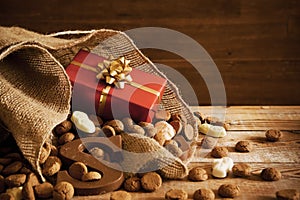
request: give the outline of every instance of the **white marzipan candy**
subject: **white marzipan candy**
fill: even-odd
[[[6,193],[12,194],[10,195],[13,195],[14,199],[17,200],[22,200],[23,196],[22,195],[22,188],[24,187],[14,187],[9,189],[8,190],[7,188]]]
[[[170,140],[174,137],[176,133],[175,134],[175,130],[172,125],[171,125],[165,121],[160,121],[155,124],[155,128],[157,129],[157,134],[162,134],[164,136],[165,140]]]
[[[227,133],[226,132],[225,128],[221,126],[216,126],[209,124],[205,123],[198,126],[199,131],[198,129],[198,131],[204,134],[214,137],[222,137],[226,136]]]
[[[214,159],[212,166],[212,175],[215,177],[220,178],[224,178],[228,175],[226,174],[231,171],[234,164],[232,159],[228,157],[224,157],[219,159]]]
[[[79,130],[80,130],[87,133],[94,133],[96,129],[96,128],[93,122],[91,121],[86,113],[79,111],[74,111],[72,115],[71,120]]]

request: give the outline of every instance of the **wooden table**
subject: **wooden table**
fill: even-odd
[[[230,175],[224,179],[216,179],[211,176],[211,163],[213,159],[209,153],[200,148],[196,151],[195,156],[188,167],[201,166],[207,170],[209,174],[209,179],[202,182],[191,182],[187,180],[174,180],[164,181],[162,187],[154,193],[132,193],[133,199],[149,199],[153,200],[164,199],[165,192],[172,188],[180,188],[187,191],[191,200],[194,191],[200,188],[210,188],[217,194],[217,189],[221,184],[228,183],[238,184],[241,190],[241,195],[234,199],[256,199],[267,200],[275,199],[275,192],[278,190],[291,188],[299,190],[300,186],[300,106],[235,106],[226,108],[226,113],[225,120],[231,124],[227,136],[218,140],[218,146],[226,146],[229,150],[229,156],[233,159],[235,163],[241,162],[248,163],[253,169],[253,175],[248,178],[237,178]],[[267,167],[274,167],[280,170],[283,176],[281,180],[272,182],[263,181],[259,175],[260,171]],[[234,151],[234,147],[238,140],[247,140],[252,142],[254,147],[253,151],[249,153],[239,153]],[[265,131],[272,128],[282,130],[283,136],[281,140],[274,143],[265,141]],[[208,116],[212,115],[211,111],[212,107],[192,107],[192,110],[202,112]],[[109,193],[100,196],[80,197],[74,199],[109,199]],[[222,198],[216,194],[216,200]]]

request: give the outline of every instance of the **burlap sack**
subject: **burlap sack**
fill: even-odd
[[[153,64],[153,63],[142,54],[128,37],[122,32],[111,30],[73,31],[62,32],[49,35],[44,35],[36,33],[16,27],[0,27],[0,119],[11,132],[26,159],[30,162],[33,167],[41,176],[41,171],[38,161],[41,147],[45,141],[50,137],[52,129],[58,124],[67,118],[70,109],[71,89],[70,83],[64,69],[71,61],[77,52],[82,48],[88,49],[93,52],[103,56],[107,56],[111,55],[115,57],[125,55],[127,59],[131,60],[131,66],[147,72],[155,74],[166,78]],[[185,164],[179,159],[173,156],[166,150],[160,146],[152,139],[144,137],[134,137],[134,134],[123,137],[123,148],[129,151],[138,152],[153,152],[155,158],[152,163],[160,167],[160,173],[167,178],[181,178],[187,174],[187,169]],[[195,135],[197,134],[197,128],[192,114],[185,102],[181,98],[175,85],[168,80],[167,86],[162,101],[163,107],[173,113],[181,113],[186,116],[190,124],[194,127]],[[144,147],[140,149],[139,145]]]

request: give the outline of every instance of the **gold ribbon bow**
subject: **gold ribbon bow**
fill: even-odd
[[[97,72],[98,72],[95,78],[105,80],[106,83],[110,85],[114,84],[117,88],[119,88],[123,89],[125,84],[125,83],[132,82],[132,78],[129,74],[132,70],[133,69],[129,66],[130,60],[126,60],[124,56],[121,57],[116,59],[111,58],[110,56],[108,60],[105,60],[102,62],[98,64]]]

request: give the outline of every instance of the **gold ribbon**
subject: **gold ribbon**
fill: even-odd
[[[122,89],[124,88],[124,84],[132,81],[132,79],[129,73],[132,71],[132,68],[129,66],[130,60],[126,60],[125,57],[121,57],[116,59],[111,58],[110,56],[109,60],[105,60],[102,62],[98,64],[97,72],[98,71],[99,72],[96,77],[96,78],[100,79],[105,80],[106,83],[110,85],[114,84],[117,88],[121,88]]]
[[[129,65],[130,61],[125,59],[124,57],[117,58],[119,59],[113,60],[111,57],[109,60],[105,60],[102,62],[98,64],[98,68],[93,67],[83,63],[78,62],[74,60],[70,63],[74,65],[85,69],[97,73],[96,76],[97,79],[106,80],[104,81],[108,84],[102,90],[99,101],[98,113],[103,113],[107,97],[111,88],[112,83],[113,84],[118,88],[123,89],[125,83],[134,87],[153,94],[159,97],[160,93],[157,91],[153,89],[148,87],[132,81],[132,77],[128,74],[132,71],[132,69]]]

